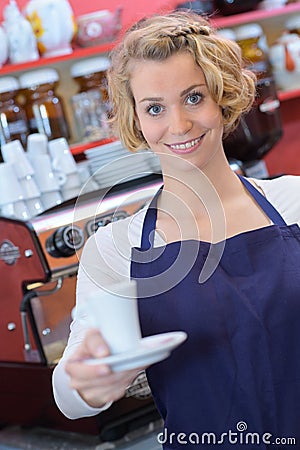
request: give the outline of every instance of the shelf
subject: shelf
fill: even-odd
[[[214,26],[218,28],[222,28],[240,25],[246,23],[250,22],[254,22],[263,20],[278,16],[284,16],[282,15],[292,14],[296,12],[300,12],[300,2],[296,2],[298,3],[293,3],[280,8],[276,8],[269,10],[260,10],[258,9],[243,13],[227,16],[219,16],[211,17],[211,21]]]
[[[299,89],[292,90],[288,91],[278,91],[277,93],[278,97],[281,102],[286,101],[292,99],[300,99],[300,86]]]
[[[82,48],[75,45],[71,54],[56,56],[47,58],[41,57],[36,61],[31,61],[19,64],[14,64],[6,63],[0,70],[0,77],[4,75],[28,70],[32,70],[57,64],[78,59],[96,56],[110,52],[116,44],[116,41],[111,42],[96,46]],[[268,10],[254,10],[244,13],[227,16],[221,16],[217,14],[212,15],[211,20],[213,26],[220,28],[231,27],[246,23],[266,20],[287,15],[291,15],[295,13],[300,13],[300,1],[279,8]],[[113,142],[117,138],[111,138],[90,142],[74,144],[70,145],[71,151],[75,158],[84,158],[84,152],[90,149]],[[293,99],[300,99],[300,87],[299,89],[287,91],[278,91],[278,99],[283,102]]]
[[[0,76],[11,73],[26,70],[33,70],[38,67],[49,66],[53,64],[69,60],[88,57],[101,54],[106,53],[112,50],[115,45],[115,42],[112,42],[98,46],[95,46],[83,48],[78,47],[74,48],[72,53],[48,58],[42,57],[35,61],[29,61],[24,63],[16,64],[5,64],[0,70]]]
[[[70,145],[71,151],[73,155],[76,155],[81,154],[87,150],[90,149],[113,142],[118,139],[114,138],[107,138],[105,139],[99,140],[85,143],[75,144]]]

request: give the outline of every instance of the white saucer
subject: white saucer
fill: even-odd
[[[131,351],[110,356],[98,359],[88,359],[84,360],[85,363],[90,365],[101,364],[109,365],[114,372],[122,371],[150,365],[160,361],[168,357],[172,351],[184,341],[186,340],[187,336],[186,332],[179,331],[177,332],[171,332],[154,335],[141,339],[139,345]]]

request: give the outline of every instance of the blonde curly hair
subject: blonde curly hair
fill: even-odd
[[[224,137],[228,136],[238,125],[241,115],[249,111],[255,98],[255,75],[244,67],[244,64],[238,44],[219,35],[205,18],[192,12],[182,10],[172,12],[162,15],[155,15],[140,21],[127,31],[122,40],[113,50],[111,54],[111,65],[107,73],[109,95],[111,104],[111,116],[110,121],[114,132],[128,149],[132,151],[149,147],[143,135],[136,127],[135,114],[135,104],[130,83],[130,77],[132,62],[146,60],[161,61],[178,52],[187,52],[191,54],[197,64],[203,71],[210,95],[217,104],[222,108],[224,125]]]

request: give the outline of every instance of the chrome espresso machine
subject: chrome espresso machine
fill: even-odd
[[[52,396],[51,379],[53,369],[61,356],[67,342],[72,311],[75,303],[75,287],[80,253],[85,242],[99,227],[132,214],[144,205],[162,183],[159,175],[154,174],[118,185],[110,189],[87,193],[53,208],[27,222],[0,217],[0,272],[1,276],[0,359],[0,425],[42,426],[85,433],[99,434],[103,440],[118,439],[134,427],[141,426],[159,418],[145,378],[142,374],[128,390],[125,397],[114,404],[106,411],[93,418],[87,418],[71,421],[65,418],[56,407]]]

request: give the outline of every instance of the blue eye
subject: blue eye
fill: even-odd
[[[155,115],[159,115],[163,110],[162,106],[161,106],[157,104],[153,105],[148,106],[147,111],[150,115],[155,116]]]
[[[202,94],[198,93],[192,93],[188,96],[187,100],[187,104],[188,103],[192,105],[197,105],[202,99]]]

